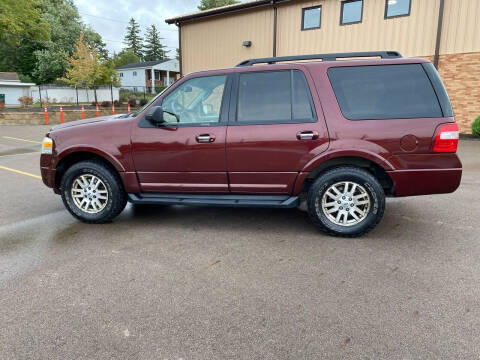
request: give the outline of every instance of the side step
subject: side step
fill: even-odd
[[[300,203],[298,196],[280,195],[242,195],[220,194],[211,195],[199,194],[186,194],[164,193],[139,193],[135,194],[131,193],[127,195],[130,202],[136,204],[153,204],[176,205],[203,205],[212,206],[255,207],[290,208],[297,207]]]

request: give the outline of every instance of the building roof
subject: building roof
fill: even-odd
[[[268,6],[272,6],[277,3],[288,2],[292,0],[249,0],[241,3],[219,7],[203,11],[201,11],[183,15],[165,20],[166,24],[176,24],[188,21],[202,18],[245,10],[258,7]]]
[[[16,72],[0,72],[0,81],[4,82],[5,81],[20,82],[20,81]]]
[[[120,66],[115,69],[125,69],[138,68],[142,68],[151,67],[171,60],[173,59],[166,59],[164,60],[148,61],[144,62],[132,63]]]

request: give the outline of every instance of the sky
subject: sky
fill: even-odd
[[[130,0],[74,0],[80,14],[85,24],[89,25],[97,32],[101,35],[110,53],[114,52],[119,52],[123,46],[123,39],[125,35],[129,19],[132,17],[140,24],[143,38],[148,25],[154,24],[160,32],[161,37],[165,39],[161,42],[172,51],[168,54],[171,58],[175,56],[175,50],[178,46],[178,33],[176,25],[166,25],[165,19],[188,13],[195,12],[201,0],[138,0],[134,1]]]

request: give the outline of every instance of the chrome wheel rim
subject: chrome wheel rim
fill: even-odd
[[[318,216],[320,211],[334,224],[342,226],[351,226],[356,225],[365,220],[368,214],[371,204],[370,196],[369,195],[363,186],[353,182],[343,181],[331,185],[323,195],[320,203],[319,199],[317,198],[316,208]]]
[[[87,213],[94,214],[101,212],[104,209],[108,202],[108,190],[103,181],[97,176],[90,174],[83,174],[76,178],[73,183],[71,189],[71,195],[75,205],[82,211]]]

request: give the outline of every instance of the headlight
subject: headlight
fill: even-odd
[[[52,154],[53,144],[53,140],[47,137],[45,137],[42,142],[42,145],[41,154]]]

